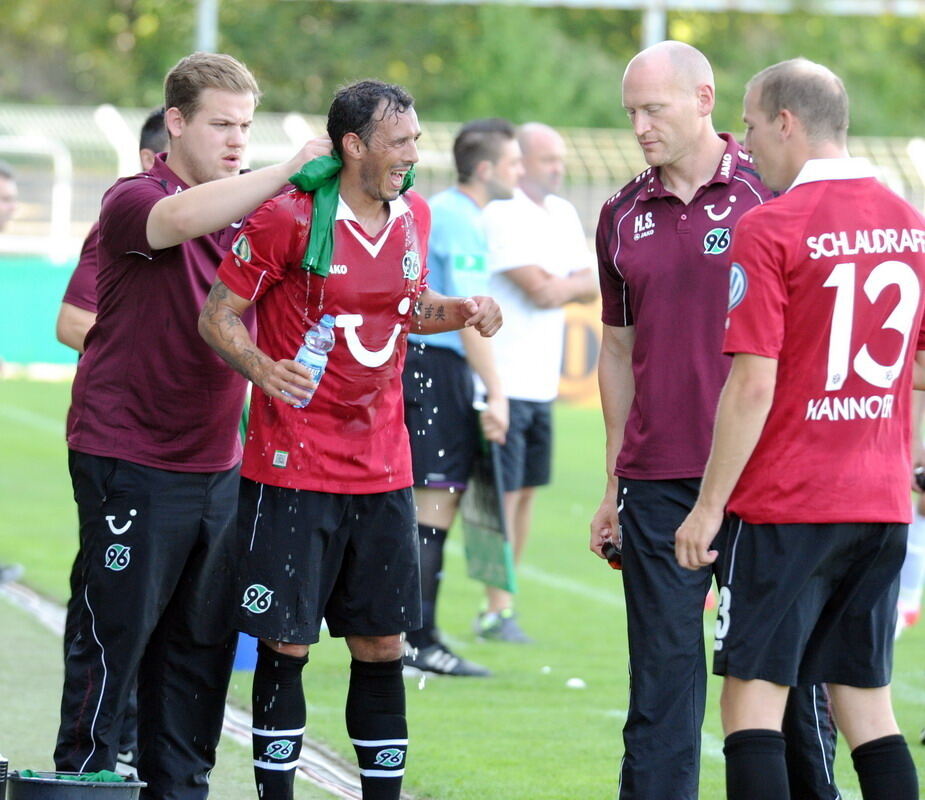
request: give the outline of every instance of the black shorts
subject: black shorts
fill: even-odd
[[[745,679],[761,679],[788,686],[826,682],[866,688],[885,686],[890,680],[899,575],[905,552],[908,525],[867,523],[752,525],[732,515],[727,521],[729,539],[723,554],[715,646],[714,673]]]
[[[422,627],[418,539],[411,488],[369,495],[341,495],[283,488],[258,483],[241,478],[238,523],[243,549],[237,600],[239,629],[258,638],[300,644],[317,643],[323,617],[332,636],[389,636]]]
[[[510,399],[509,404],[510,422],[505,444],[500,448],[503,487],[505,491],[515,491],[523,488],[547,485],[551,478],[552,438],[552,403]]]
[[[414,486],[419,487],[464,489],[470,477],[480,437],[478,414],[473,406],[474,386],[471,370],[463,357],[447,348],[409,342],[403,378],[405,421],[411,445]]]

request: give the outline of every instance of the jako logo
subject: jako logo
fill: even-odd
[[[391,768],[395,768],[402,765],[404,758],[404,751],[397,748],[387,748],[379,751],[376,755],[374,764],[378,766],[383,766]]]
[[[731,170],[732,162],[732,158],[731,154],[727,153],[722,157],[721,168],[721,176],[725,178],[729,178]]]
[[[261,614],[269,610],[271,603],[271,599],[274,591],[260,584],[253,584],[246,589],[243,598],[242,606],[253,613],[257,614]]]
[[[335,275],[345,275],[348,273],[348,269],[347,265],[343,264],[332,264],[330,268],[330,274]]]

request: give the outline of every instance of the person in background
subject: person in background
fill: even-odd
[[[508,422],[508,405],[489,342],[469,327],[425,337],[411,333],[403,375],[405,419],[411,442],[415,500],[420,548],[423,626],[407,633],[404,666],[442,675],[487,676],[490,671],[453,653],[441,640],[436,621],[437,596],[442,575],[444,545],[471,473],[481,434],[488,440],[503,444]],[[429,202],[432,218],[428,260],[428,286],[444,295],[478,295],[488,293],[487,247],[481,211],[491,200],[510,199],[523,171],[515,129],[506,119],[491,118],[469,121],[458,132],[453,147],[458,183],[433,197]],[[485,409],[477,413],[473,371],[485,389]]]
[[[6,162],[0,161],[0,232],[4,231],[15,213],[18,203],[18,187],[14,171]]]
[[[86,334],[95,322],[97,307],[97,288],[99,229],[97,220],[91,227],[83,243],[78,262],[66,288],[56,323],[56,337],[61,343],[83,354]],[[142,173],[151,170],[158,153],[166,152],[168,148],[168,137],[164,122],[165,108],[161,108],[151,111],[141,128],[139,144],[139,158]]]
[[[561,136],[547,125],[531,121],[517,131],[525,169],[512,199],[490,202],[483,215],[489,249],[490,293],[499,300],[508,322],[490,345],[509,405],[509,425],[500,454],[507,530],[512,538],[515,564],[521,560],[530,531],[536,488],[550,483],[552,458],[552,404],[557,396],[563,349],[565,315],[562,307],[569,302],[591,302],[599,295],[593,270],[593,259],[575,206],[559,196],[565,171],[566,144]],[[485,606],[475,622],[476,635],[487,640],[520,643],[531,641],[516,618],[512,593],[487,585]]]

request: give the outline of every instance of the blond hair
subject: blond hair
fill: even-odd
[[[196,52],[182,59],[170,70],[165,79],[165,108],[176,107],[185,119],[191,118],[199,109],[201,93],[206,89],[218,89],[238,93],[252,93],[256,104],[259,100],[260,93],[257,81],[245,65],[229,55],[212,53]]]

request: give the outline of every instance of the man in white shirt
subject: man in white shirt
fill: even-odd
[[[513,199],[493,202],[486,207],[484,221],[489,247],[490,292],[504,309],[505,327],[491,342],[495,360],[510,406],[510,426],[501,453],[506,522],[512,537],[515,563],[519,562],[529,533],[535,488],[550,482],[552,426],[551,406],[558,393],[565,318],[562,306],[570,302],[590,302],[598,296],[598,283],[592,268],[594,263],[576,208],[557,194],[565,172],[565,144],[561,136],[549,126],[536,122],[523,125],[517,133],[523,156],[524,174]],[[483,638],[514,642],[530,641],[515,620],[511,593],[487,586],[487,606],[476,622],[476,633]]]

